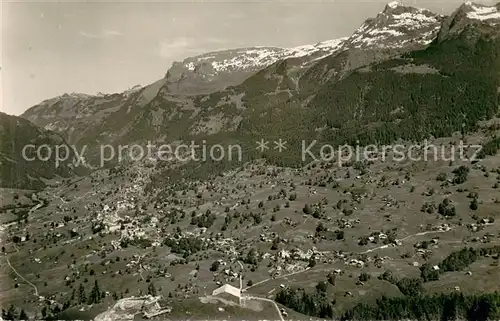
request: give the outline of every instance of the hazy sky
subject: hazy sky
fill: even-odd
[[[182,60],[186,57],[213,50],[256,45],[269,45],[287,47],[301,45],[350,35],[368,17],[373,17],[384,8],[387,1],[369,0],[333,0],[309,2],[269,0],[265,1],[145,2],[127,2],[123,1],[91,2],[8,1],[0,0],[2,4],[1,74],[2,78],[0,110],[10,114],[18,114],[41,101],[67,92],[104,93],[120,92],[137,84],[146,85],[163,77],[173,61]],[[460,4],[461,0],[431,1],[408,0],[403,2],[410,5],[427,8],[440,13],[448,13]],[[496,1],[485,0],[480,2],[493,5]]]

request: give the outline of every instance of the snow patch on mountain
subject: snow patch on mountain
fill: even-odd
[[[250,48],[232,49],[209,53],[194,57],[188,58],[181,63],[173,63],[171,75],[175,80],[175,69],[181,68],[187,71],[192,72],[200,70],[204,76],[214,76],[220,73],[249,70],[254,71],[264,68],[280,60],[292,58],[300,58],[318,54],[323,56],[333,53],[341,47],[343,43],[347,38],[340,38],[321,42],[314,44],[288,48],[256,46]]]
[[[251,67],[259,67],[269,65],[273,63],[276,56],[280,56],[280,51],[275,49],[269,48],[258,48],[254,49],[248,49],[238,53],[237,55],[227,59],[211,61],[211,65],[216,72],[221,72],[233,70],[244,69]],[[191,61],[190,64],[194,64]]]
[[[387,4],[387,6],[391,8],[395,8],[401,5],[401,2],[399,1],[394,1]]]
[[[378,30],[376,29],[369,32],[370,35],[379,35],[381,34],[386,35],[401,36],[405,34],[401,32],[396,30],[388,29],[386,26],[385,28]]]
[[[129,96],[132,95],[132,94],[137,92],[143,88],[141,85],[137,85],[123,92],[124,97],[125,96]]]
[[[500,13],[497,7],[493,6],[489,7],[490,6],[484,6],[472,3],[473,2],[467,2],[466,5],[470,7],[471,11],[470,10],[467,14],[468,19],[480,20],[484,21],[489,20],[500,19]]]
[[[285,56],[291,57],[298,58],[310,55],[320,51],[325,51],[329,53],[332,53],[339,49],[345,40],[347,40],[347,37],[341,38],[322,42],[312,45],[308,45],[285,49]]]
[[[429,24],[435,24],[439,22],[437,18],[433,16],[426,15],[422,9],[417,9],[420,11],[414,13],[406,12],[392,16],[395,22],[391,27],[405,27],[411,29],[418,29]]]
[[[474,3],[469,1],[463,4],[448,17],[446,19],[438,35],[438,41],[440,42],[450,38],[456,37],[466,31],[468,32],[467,37],[469,44],[474,44],[479,38],[482,33],[486,33],[491,35],[498,36],[500,20],[500,3],[495,6],[490,6]]]
[[[346,42],[345,46],[364,49],[375,48],[396,48],[406,43],[412,42],[416,45],[426,45],[432,41],[438,33],[443,16],[435,14],[427,10],[403,6],[400,2],[396,1],[388,4],[382,12],[375,18],[366,20],[357,31]]]

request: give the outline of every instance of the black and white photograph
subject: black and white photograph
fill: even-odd
[[[500,321],[500,4],[499,0],[310,0],[121,0],[0,0],[0,320],[185,321],[400,321]]]

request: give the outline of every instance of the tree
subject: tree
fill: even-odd
[[[378,279],[387,281],[391,283],[394,283],[395,281],[395,279],[391,271],[387,270],[385,272],[378,277]]]
[[[437,181],[439,181],[443,182],[447,180],[447,174],[445,173],[439,173],[437,177],[436,178]]]
[[[93,289],[92,290],[87,300],[88,304],[95,304],[100,303],[101,299],[101,293],[98,285],[98,281],[96,280],[95,280]]]
[[[326,292],[328,288],[328,286],[326,282],[320,281],[316,286],[316,288],[317,292],[322,293],[326,293]]]
[[[85,303],[87,301],[86,297],[85,290],[82,284],[80,284],[78,294],[78,302],[81,304]]]
[[[21,320],[28,320],[28,317],[25,311],[24,310],[23,308],[20,313],[19,318]]]
[[[416,296],[420,295],[423,291],[422,282],[422,280],[418,278],[404,278],[396,282],[396,284],[401,292],[405,295],[410,296]]]
[[[278,248],[279,243],[279,239],[278,238],[274,238],[276,239],[273,239],[271,247],[271,250],[277,250]]]
[[[363,302],[344,314],[341,320],[399,320],[403,319],[416,320],[440,320],[444,321],[459,320],[469,320],[482,321],[499,319],[497,309],[500,296],[498,292],[475,295],[466,295],[452,292],[432,295],[419,295],[415,297],[408,296],[393,298],[382,297],[375,305],[368,304]]]
[[[288,307],[289,308],[306,315],[323,318],[333,318],[333,309],[330,301],[322,290],[325,289],[326,283],[324,285],[318,285],[319,290],[312,293],[308,293],[302,288],[296,288],[298,289],[291,288],[281,289],[276,295],[275,301]]]
[[[449,271],[460,271],[474,262],[480,257],[480,253],[472,248],[465,248],[459,251],[454,252],[447,256],[439,265],[440,269],[446,272]]]
[[[328,230],[324,225],[321,221],[320,224],[319,222],[316,228],[316,232],[318,233],[323,232]]]
[[[214,261],[211,266],[210,269],[210,271],[215,272],[217,271],[220,265],[220,262],[218,261]]]
[[[157,295],[157,291],[153,283],[154,282],[150,282],[148,286],[148,294],[154,296],[156,296]]]
[[[368,244],[369,240],[368,236],[363,236],[358,240],[358,244],[362,246],[364,246]]]
[[[244,263],[248,264],[257,265],[258,261],[257,252],[254,248],[250,249],[246,256],[243,260]]]
[[[45,319],[46,318],[48,313],[47,308],[48,307],[44,306],[41,311],[42,317]]]
[[[421,272],[421,278],[422,278],[424,282],[434,281],[439,279],[439,271],[434,269],[428,264],[425,264],[420,268]]]
[[[370,279],[370,275],[368,273],[364,272],[362,273],[361,273],[359,277],[359,281],[364,282],[368,281]]]
[[[477,198],[473,198],[470,204],[470,209],[475,211],[476,210],[478,209],[478,203]]]
[[[13,305],[10,305],[9,309],[6,311],[2,309],[2,316],[4,320],[15,320],[17,316],[16,314],[17,314],[15,309]]]
[[[444,301],[443,305],[443,309],[441,317],[441,321],[452,321],[457,319],[457,301],[453,298],[446,298]]]
[[[460,167],[454,170],[453,173],[455,176],[453,180],[453,183],[456,184],[461,184],[467,181],[468,174],[469,172],[469,168],[466,166],[460,166]]]
[[[316,261],[314,256],[311,256],[309,260],[308,266],[309,268],[313,268],[316,264]]]
[[[454,206],[450,203],[449,199],[445,198],[442,203],[439,204],[438,209],[438,213],[444,216],[454,216],[456,215],[456,211]]]
[[[331,272],[330,272],[327,277],[328,282],[332,285],[335,286],[336,280],[336,274]]]

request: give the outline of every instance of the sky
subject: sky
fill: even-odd
[[[388,1],[364,0],[281,1],[277,0],[245,1],[177,1],[149,2],[127,1],[86,2],[78,1],[14,1],[0,0],[1,9],[0,111],[10,114],[17,115],[46,99],[67,93],[76,92],[92,94],[121,92],[136,85],[146,85],[163,77],[174,61],[181,61],[187,57],[215,50],[260,45],[268,46],[292,47],[351,35],[366,18],[376,16]],[[403,0],[403,4],[426,8],[438,13],[447,14],[460,5],[461,0]],[[497,1],[484,0],[479,3],[493,4]]]

